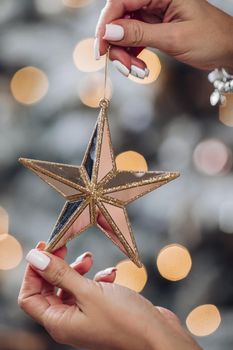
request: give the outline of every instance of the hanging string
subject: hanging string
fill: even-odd
[[[105,101],[107,99],[106,95],[107,91],[107,87],[108,73],[108,68],[109,58],[110,46],[108,46],[105,58],[105,65],[104,80],[104,97]]]
[[[105,62],[104,79],[104,85],[103,98],[100,100],[99,105],[101,108],[106,109],[108,107],[109,103],[109,101],[106,95],[107,95],[107,90],[108,74],[108,70],[109,56],[110,46],[109,46],[106,53],[105,58]]]

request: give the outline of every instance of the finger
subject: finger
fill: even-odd
[[[47,282],[42,280],[43,282],[43,284],[41,289],[41,293],[47,296],[45,297],[49,300],[50,304],[53,304],[57,302],[57,298],[53,296],[55,296],[55,290],[54,286]],[[53,255],[59,257],[64,260],[65,257],[67,253],[67,249],[66,246],[64,246],[60,248],[53,252]],[[36,248],[39,250],[43,251],[45,249],[46,245],[46,243],[44,242],[39,242]]]
[[[45,280],[49,283],[54,286],[62,289],[70,293],[75,296],[79,299],[84,295],[87,289],[87,280],[78,273],[71,268],[67,263],[60,258],[46,252],[41,252],[34,249],[28,253],[26,258],[29,263],[36,272]]]
[[[85,252],[85,253],[78,257],[75,262],[70,265],[75,271],[81,275],[85,275],[88,271],[89,272],[93,264],[93,257],[91,253],[89,252]],[[67,303],[68,300],[72,297],[72,300],[75,300],[74,299],[69,292],[68,294],[65,290],[59,289],[57,293],[57,294],[61,299]]]
[[[106,24],[113,22],[114,20],[126,17],[131,13],[142,9],[147,11],[154,10],[159,10],[163,12],[167,9],[172,0],[125,0],[111,1],[107,1],[105,6],[102,10],[96,27],[96,35],[101,37],[104,32],[104,28]]]
[[[152,47],[157,48],[163,51],[166,51],[172,43],[172,40],[177,23],[164,23],[154,24],[146,23],[141,21],[130,19],[120,19],[122,20],[117,20],[106,26],[105,34],[103,38],[111,44],[119,46],[128,47]]]
[[[151,0],[133,0],[135,1],[129,0],[119,0],[117,1],[107,1],[106,5],[105,6],[101,12],[96,28],[95,36],[99,39],[98,45],[99,47],[100,55],[103,55],[106,51],[107,47],[107,43],[106,42],[103,38],[105,32],[105,28],[106,24],[110,23],[115,20],[118,19],[123,18],[127,13],[128,12],[132,12],[138,10],[144,6],[148,5],[150,1]]]
[[[105,41],[102,39],[104,35],[106,25],[118,19],[125,17],[131,17],[127,15],[135,11],[146,8],[147,10],[158,9],[164,12],[168,7],[172,0],[133,0],[135,1],[129,0],[119,0],[117,1],[107,1],[106,5],[102,11],[97,24],[96,29],[96,37],[100,38],[99,45],[101,54],[105,54],[107,46]]]
[[[39,241],[37,245],[36,244],[36,249],[40,250],[44,250],[46,246],[46,242],[42,241]]]
[[[36,320],[41,323],[41,318],[43,314],[44,314],[48,307],[55,304],[60,304],[61,302],[54,293],[54,287],[46,281],[41,278],[36,271],[34,271],[29,264],[26,268],[21,288],[19,294],[18,298],[18,302],[20,306],[24,311],[30,315]],[[44,242],[39,242],[36,248],[40,251],[45,249],[46,243]],[[64,254],[64,248],[63,251]]]
[[[18,299],[18,303],[21,308],[28,314],[38,322],[43,325],[43,316],[49,307],[56,304],[61,304],[61,300],[57,296],[53,295],[53,299],[50,295],[49,284],[48,287],[48,293],[46,292],[47,282],[45,281],[28,265],[25,271],[25,273],[21,288],[19,294]]]
[[[64,246],[62,247],[57,250],[53,252],[53,256],[54,255],[64,260],[65,257],[67,253],[67,248],[68,247]]]
[[[114,46],[112,47],[111,48],[109,57],[111,61],[112,60],[114,65],[116,69],[120,71],[123,75],[127,76],[130,74],[132,65],[136,65],[137,67],[143,69],[143,71],[146,67],[146,64],[140,59],[135,56],[131,51],[132,50],[127,50],[123,48],[115,46]]]
[[[67,253],[67,249],[66,246],[64,246],[60,248],[53,252],[53,254],[63,259],[64,259]],[[43,251],[44,250],[46,246],[46,242],[42,241],[41,241],[36,245],[36,249],[37,249],[41,251]]]
[[[156,305],[156,309],[168,320],[172,322],[180,323],[180,322],[177,316],[170,310],[163,307],[157,306]]]
[[[74,263],[71,264],[71,267],[77,272],[81,275],[85,275],[88,271],[89,272],[93,264],[93,256],[91,252],[86,252],[80,256],[76,259]]]
[[[108,268],[99,272],[95,275],[94,280],[98,282],[102,282],[113,283],[116,277],[116,273],[117,269],[116,267],[112,267]]]

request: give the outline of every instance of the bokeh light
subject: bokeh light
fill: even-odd
[[[232,154],[231,152],[224,143],[216,139],[210,139],[203,141],[198,144],[194,151],[193,158],[194,163],[196,167],[201,173],[212,176],[217,175],[223,172],[226,172],[231,167],[232,163]]]
[[[64,5],[71,8],[79,8],[84,7],[88,5],[94,1],[92,0],[62,0]]]
[[[35,0],[35,4],[36,8],[39,12],[40,13],[46,15],[56,15],[61,13],[63,9],[64,8],[61,0],[49,0],[51,1],[43,0]]]
[[[0,207],[0,234],[7,234],[9,229],[9,217],[7,211],[2,207]]]
[[[220,206],[219,213],[219,226],[220,230],[226,233],[233,234],[233,200],[229,201],[227,201],[223,202]]]
[[[147,281],[147,272],[145,267],[138,268],[132,261],[128,260],[124,260],[117,264],[117,270],[115,283],[126,287],[137,292],[138,292],[142,291]]]
[[[219,114],[219,118],[221,122],[227,126],[233,127],[233,95],[232,93],[228,93],[226,94],[225,95],[225,102],[220,107]]]
[[[15,268],[20,262],[22,259],[23,254],[22,252],[22,248],[20,244],[17,240],[17,239],[12,236],[8,234],[4,234],[0,235],[0,269],[2,270],[6,270]]]
[[[143,60],[146,64],[150,72],[147,78],[141,79],[135,77],[131,75],[129,75],[129,79],[131,79],[131,80],[141,84],[148,84],[152,83],[157,80],[160,74],[161,70],[161,65],[159,57],[153,52],[147,49],[144,49],[137,57]]]
[[[76,66],[80,71],[87,72],[92,72],[97,71],[103,68],[105,64],[105,57],[107,56],[101,56],[99,60],[96,60],[94,56],[94,38],[88,38],[79,42],[76,46],[73,53],[73,59]]]
[[[157,260],[157,267],[160,274],[166,279],[172,281],[178,281],[184,279],[189,273],[191,269],[192,265],[192,260],[189,251],[184,246],[177,244],[171,244],[161,249],[158,255]]]
[[[99,102],[104,96],[104,74],[100,73],[92,73],[82,80],[82,83],[80,84],[79,91],[80,101],[81,99],[82,103],[90,107],[95,108],[99,107]],[[112,84],[110,79],[108,77],[107,81],[106,92],[106,98],[110,100],[112,95]]]
[[[206,336],[211,334],[217,330],[221,322],[221,317],[220,313],[218,309],[215,305],[207,304],[206,305],[202,305],[197,307],[191,311],[186,320],[186,324],[188,328],[191,333],[197,336]]]
[[[39,101],[44,97],[48,90],[49,85],[47,77],[44,72],[35,67],[29,66],[21,69],[16,72],[13,77],[11,81],[11,91],[14,98],[20,103],[27,105],[33,104]]]
[[[125,151],[127,152],[123,152],[118,155],[117,156],[115,160],[116,162],[116,166],[118,170],[141,171],[147,171],[148,170],[148,166],[146,161],[144,157],[140,154],[138,152],[132,151]]]

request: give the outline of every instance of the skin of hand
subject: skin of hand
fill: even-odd
[[[22,309],[43,326],[57,342],[67,344],[77,348],[111,350],[124,350],[128,349],[141,350],[201,350],[200,348],[182,327],[177,317],[169,310],[153,306],[150,302],[137,293],[113,283],[116,276],[116,269],[112,268],[98,273],[93,280],[85,278],[84,274],[90,270],[93,262],[92,256],[89,252],[84,254],[70,266],[63,260],[66,253],[66,247],[61,248],[53,254],[42,252],[45,247],[44,243],[40,243],[37,248],[28,253],[27,259],[31,264],[27,266],[18,301]],[[57,293],[55,287],[59,288]],[[35,264],[35,254],[37,262]],[[38,267],[39,260],[40,270]]]
[[[144,69],[146,64],[136,57],[142,48],[147,47],[151,47],[156,48],[180,61],[197,68],[207,70],[223,67],[233,72],[233,43],[232,39],[233,25],[233,18],[229,15],[218,9],[204,0],[107,0],[106,5],[102,11],[96,29],[96,36],[98,43],[100,55],[103,55],[106,51],[108,44],[111,44],[110,59],[119,61],[130,70],[132,64]],[[111,27],[111,23],[120,27]],[[122,39],[117,39],[120,35]]]

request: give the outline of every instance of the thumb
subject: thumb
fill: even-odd
[[[121,19],[106,25],[105,34],[103,38],[109,42],[114,45],[120,46],[139,47],[151,47],[166,51],[171,48],[171,45],[173,45],[174,33],[174,29],[175,23],[160,23],[152,24],[143,22],[138,20],[126,19]]]
[[[54,255],[44,252],[33,249],[27,255],[26,259],[31,266],[43,279],[49,283],[54,286],[62,289],[70,293],[79,299],[83,295],[84,295],[87,289],[87,280],[82,276],[71,268],[64,260]]]

